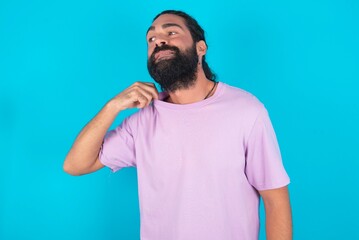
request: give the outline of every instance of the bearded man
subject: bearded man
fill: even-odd
[[[288,194],[289,178],[284,168],[274,130],[265,107],[255,96],[239,88],[217,81],[205,59],[207,48],[203,30],[194,18],[181,11],[168,10],[157,15],[147,32],[148,54],[148,69],[151,76],[162,87],[162,92],[158,92],[154,84],[146,82],[137,82],[110,100],[104,107],[83,129],[75,141],[64,162],[64,170],[71,175],[82,175],[96,171],[106,166],[115,172],[125,167],[137,167],[141,221],[140,235],[142,240],[251,240],[258,239],[259,225],[259,201],[262,196],[265,207],[267,240],[292,240],[291,211]],[[108,131],[116,116],[126,109],[137,107],[141,110],[126,118],[115,130]]]

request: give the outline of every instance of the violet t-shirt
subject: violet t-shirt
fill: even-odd
[[[137,167],[141,227],[140,232],[141,240],[258,240],[259,224],[259,195],[257,190],[273,189],[285,186],[290,182],[283,165],[275,133],[264,105],[253,95],[241,89],[219,82],[215,94],[204,100],[189,104],[174,104],[162,101],[168,95],[164,92],[160,93],[160,98],[147,107],[126,118],[118,127],[107,134],[100,152],[100,161],[114,172],[124,167]]]

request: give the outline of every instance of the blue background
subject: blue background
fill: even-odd
[[[165,9],[182,9],[193,15],[207,32],[208,62],[218,75],[220,81],[242,88],[255,94],[267,107],[277,134],[284,162],[292,181],[290,188],[293,211],[295,239],[315,240],[322,239],[358,239],[358,166],[359,106],[357,97],[359,76],[359,2],[354,0],[251,1],[247,0],[235,1],[158,1],[50,1],[40,0],[34,1],[0,0],[0,146],[1,154],[0,183],[0,239],[129,239],[139,239],[139,217],[136,168],[128,168],[113,174],[106,168],[89,175],[74,177],[63,172],[62,165],[65,157],[79,131],[101,108],[108,100],[136,81],[152,81],[147,73],[145,33],[155,15]],[[134,111],[130,110],[120,114],[113,126]],[[262,228],[261,239],[266,239]]]

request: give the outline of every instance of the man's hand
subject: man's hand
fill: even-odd
[[[72,175],[81,175],[96,171],[104,166],[100,161],[98,155],[105,135],[107,131],[120,111],[130,108],[135,108],[133,107],[141,108],[148,106],[153,99],[158,99],[158,92],[153,83],[136,82],[109,101],[95,117],[85,126],[77,137],[72,147],[66,157],[64,164],[64,171]]]
[[[158,92],[154,84],[153,83],[141,82],[136,82],[120,93],[112,99],[111,100],[118,110],[119,111],[125,110],[125,109],[137,107],[138,108],[143,108],[149,105],[153,99],[158,99]]]

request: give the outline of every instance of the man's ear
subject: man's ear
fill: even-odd
[[[207,50],[207,46],[205,42],[206,41],[201,40],[200,41],[196,43],[196,47],[197,53],[201,60],[203,58],[201,57],[205,55]]]

